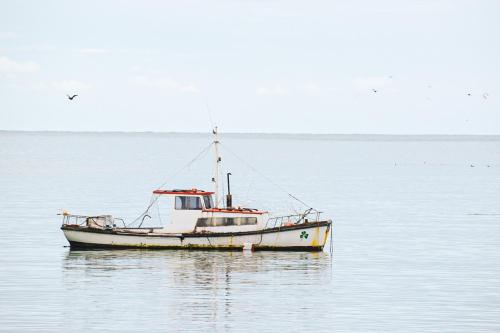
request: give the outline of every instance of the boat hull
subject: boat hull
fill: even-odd
[[[61,228],[70,244],[72,249],[124,249],[131,248],[154,249],[190,249],[213,250],[242,250],[245,245],[251,244],[253,250],[314,251],[322,251],[331,230],[331,221],[322,221],[255,231],[224,233],[192,233],[170,234],[109,230],[98,229],[66,225]]]

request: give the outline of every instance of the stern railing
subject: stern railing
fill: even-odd
[[[320,217],[322,212],[316,210],[312,208],[307,209],[307,210],[300,214],[286,215],[282,216],[270,217],[266,223],[265,228],[273,228],[285,226],[295,225],[304,223],[315,222],[320,222]]]

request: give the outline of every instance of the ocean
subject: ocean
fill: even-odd
[[[109,214],[131,221],[142,213],[150,200],[152,190],[165,183],[164,188],[192,188],[211,189],[212,157],[209,151],[199,155],[210,143],[210,134],[2,132],[0,137],[0,332],[130,332],[134,331],[171,332],[500,332],[500,136],[438,136],[221,134],[222,173],[232,172],[231,189],[234,204],[269,210],[278,214],[303,211],[307,205],[323,211],[322,216],[333,220],[333,254],[326,249],[322,253],[276,252],[147,251],[141,250],[99,251],[71,251],[60,229],[62,210],[84,215]]]

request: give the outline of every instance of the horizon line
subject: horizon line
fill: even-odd
[[[387,133],[325,133],[291,132],[218,132],[222,135],[228,134],[235,135],[294,135],[317,136],[411,136],[415,137],[422,136],[429,136],[450,137],[454,136],[485,137],[500,137],[500,134],[464,134],[458,133],[454,134],[446,133],[421,133],[415,134]],[[29,133],[64,133],[73,134],[71,133],[80,134],[186,134],[191,135],[196,134],[200,135],[211,134],[210,130],[206,132],[196,131],[158,131],[150,130],[138,131],[116,130],[17,130],[19,129],[13,130],[0,129],[0,132]]]

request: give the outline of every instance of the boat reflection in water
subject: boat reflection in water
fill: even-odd
[[[116,318],[121,318],[112,328],[137,326],[136,320],[144,324],[144,329],[164,327],[177,331],[195,331],[203,327],[207,330],[226,330],[236,325],[249,329],[270,328],[261,320],[272,314],[279,322],[273,324],[276,329],[285,324],[297,320],[296,326],[302,326],[299,319],[304,313],[303,299],[313,300],[317,297],[318,305],[328,291],[331,280],[331,256],[322,252],[305,253],[291,252],[252,252],[151,251],[139,250],[107,251],[88,251],[69,251],[63,261],[64,284],[68,295],[67,301],[68,317],[75,307],[92,313],[86,316],[85,328]],[[123,308],[137,308],[137,314],[121,319]],[[318,316],[328,316],[326,311]]]

